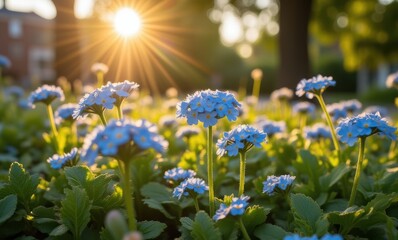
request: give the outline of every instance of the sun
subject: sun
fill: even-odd
[[[138,13],[134,10],[131,8],[126,7],[119,9],[116,13],[113,21],[113,25],[117,33],[124,37],[131,37],[136,35],[140,32],[142,25],[141,19]]]

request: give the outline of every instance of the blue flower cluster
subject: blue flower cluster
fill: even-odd
[[[247,196],[242,195],[242,196],[238,198],[236,197],[232,198],[232,202],[228,205],[225,203],[221,203],[219,209],[218,209],[213,217],[213,220],[217,221],[225,218],[229,215],[236,216],[240,216],[244,214],[247,206],[248,206],[248,203],[249,197]]]
[[[314,104],[306,101],[302,102],[300,102],[293,105],[293,109],[292,109],[294,113],[303,114],[312,114],[314,113],[316,108]]]
[[[126,80],[123,82],[112,83],[108,82],[105,86],[101,87],[106,91],[110,91],[112,93],[111,97],[116,100],[115,101],[114,105],[116,106],[120,106],[120,105],[123,101],[125,99],[131,94],[133,90],[137,89],[139,86],[137,83]]]
[[[327,234],[320,238],[319,238],[315,235],[314,235],[310,237],[301,237],[301,236],[297,234],[295,234],[291,235],[285,236],[283,240],[343,240],[343,238],[341,235],[335,234]]]
[[[336,81],[331,78],[333,77],[324,77],[320,75],[317,76],[309,79],[302,79],[298,84],[296,90],[296,95],[300,97],[306,94],[307,98],[313,98],[314,94],[318,95],[322,93],[327,87],[331,86],[335,86],[336,82]]]
[[[51,85],[43,85],[43,86],[39,88],[32,92],[28,98],[28,103],[30,106],[34,108],[36,106],[33,104],[40,102],[44,103],[48,105],[52,103],[55,99],[59,98],[61,102],[62,101],[64,100],[64,95],[63,90],[59,87]]]
[[[273,120],[262,119],[256,124],[263,132],[267,133],[268,136],[271,137],[275,134],[280,133],[282,133],[286,131],[286,122],[282,121],[271,121]]]
[[[231,121],[235,121],[239,114],[239,109],[241,105],[235,98],[234,95],[228,92],[207,90],[202,91],[198,91],[193,94],[188,96],[187,99],[177,104],[177,118],[183,117],[187,118],[188,125],[198,124],[198,121],[203,122],[204,127],[214,126],[220,118],[227,117],[227,119]]]
[[[166,116],[162,116],[159,120],[159,125],[165,128],[172,128],[177,125],[177,123],[176,119],[174,115],[164,115]]]
[[[200,134],[201,130],[198,127],[194,126],[181,126],[176,133],[176,138],[185,138],[183,137],[189,138],[196,135]]]
[[[187,196],[190,194],[200,194],[198,195],[204,194],[205,191],[208,191],[208,187],[205,183],[203,179],[191,177],[186,179],[182,182],[181,181],[180,185],[173,189],[173,197],[180,199],[183,196]]]
[[[374,114],[372,113],[364,113],[352,118],[346,118],[340,121],[339,125],[336,129],[336,132],[339,137],[341,142],[346,143],[350,146],[354,145],[358,138],[366,137],[377,133],[377,134],[386,136],[395,141],[397,136],[395,134],[396,128],[388,125],[388,123],[385,119],[381,117],[379,113]]]
[[[332,118],[333,118],[333,121],[337,121],[341,118],[345,118],[349,115],[347,114],[352,114],[356,113],[361,110],[362,105],[358,100],[354,99],[353,100],[343,101],[342,101],[338,103],[331,104],[327,106],[327,110]]]
[[[61,168],[69,162],[72,162],[76,160],[78,152],[78,150],[77,148],[73,148],[69,153],[66,153],[62,155],[55,154],[47,160],[47,161],[53,169],[59,169]]]
[[[237,127],[228,132],[225,132],[222,138],[218,140],[217,145],[218,149],[217,150],[217,155],[222,156],[226,153],[228,153],[228,156],[236,156],[240,152],[245,152],[249,150],[252,146],[261,147],[262,142],[266,141],[267,134],[260,130],[248,125],[238,125]]]
[[[286,190],[292,185],[296,177],[294,176],[286,175],[282,175],[278,177],[273,175],[272,176],[268,176],[266,181],[263,182],[263,193],[265,193],[269,195],[270,196],[274,195],[275,192],[279,190],[285,191]]]
[[[106,109],[111,109],[115,106],[119,106],[124,99],[128,97],[131,92],[135,89],[139,87],[137,83],[126,81],[119,83],[110,83],[100,88],[96,89],[90,93],[85,95],[79,102],[79,107],[75,111],[73,115],[74,118],[83,117],[89,113],[100,114]]]
[[[145,120],[132,121],[125,119],[121,120],[114,120],[108,123],[105,127],[99,126],[93,130],[91,134],[86,137],[82,150],[82,160],[87,162],[91,166],[98,155],[113,157],[123,160],[128,160],[136,154],[147,149],[151,148],[159,152],[164,152],[168,145],[164,138],[157,133],[157,129],[155,125]]]
[[[273,91],[270,96],[270,99],[273,101],[283,101],[290,100],[293,96],[293,91],[291,89],[284,87]]]
[[[55,119],[58,124],[62,121],[74,122],[73,114],[75,110],[78,106],[77,104],[67,103],[69,104],[64,104],[58,108],[56,112],[55,113]]]
[[[305,127],[304,131],[305,133],[305,138],[312,140],[318,140],[322,138],[331,138],[331,135],[329,127],[322,123],[317,123],[310,127]]]
[[[386,86],[389,88],[398,88],[398,70],[397,72],[390,74],[387,78],[386,82]]]
[[[10,97],[18,99],[22,98],[24,95],[25,94],[24,89],[18,86],[12,86],[5,88],[3,91],[4,96],[8,98]]]
[[[389,112],[387,108],[380,106],[374,105],[372,105],[367,107],[362,111],[365,113],[372,113],[374,114],[379,113],[381,117],[387,117],[389,114]]]
[[[9,68],[11,66],[11,62],[10,61],[6,56],[2,55],[0,55],[0,68]]]
[[[168,180],[177,181],[185,180],[185,179],[194,177],[195,175],[196,177],[196,172],[192,170],[186,170],[179,167],[178,167],[166,171],[164,174],[164,179]]]

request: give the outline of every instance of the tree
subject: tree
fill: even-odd
[[[60,77],[62,76],[67,78],[71,83],[76,79],[80,78],[81,74],[81,62],[80,39],[80,35],[78,21],[75,17],[74,12],[74,8],[75,0],[53,0],[57,10],[57,15],[55,19],[55,68],[57,76]]]

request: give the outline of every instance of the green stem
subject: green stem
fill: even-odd
[[[196,213],[197,212],[201,211],[200,210],[197,196],[195,196],[194,198],[193,196]]]
[[[261,78],[259,79],[254,79],[252,94],[254,96],[258,99],[259,99],[260,92],[261,82]]]
[[[359,185],[359,181],[362,169],[362,163],[364,158],[364,154],[365,144],[366,137],[362,137],[360,138],[359,139],[359,153],[358,158],[356,171],[355,175],[352,189],[349,202],[349,207],[353,206],[355,201],[356,194],[358,185]]]
[[[58,133],[55,122],[54,117],[54,116],[51,104],[48,104],[47,106],[47,110],[51,127],[53,135],[53,137],[54,145],[56,149],[55,149],[57,153],[61,154],[58,139]]]
[[[239,217],[239,225],[243,235],[243,238],[246,240],[250,240],[250,238],[244,225],[241,217]]]
[[[98,72],[97,73],[97,87],[99,88],[103,86],[104,80],[104,73],[100,71]]]
[[[341,160],[340,149],[340,148],[336,132],[335,131],[335,127],[334,129],[333,123],[327,110],[322,94],[317,94],[315,95],[319,102],[324,113],[326,117],[327,122],[331,131],[333,143],[336,151],[340,160]]]
[[[244,152],[240,152],[240,176],[239,187],[239,191],[238,196],[240,196],[244,194],[245,176],[245,169],[246,157],[246,153]]]
[[[103,111],[100,115],[99,113],[99,116],[103,125],[106,126],[107,125],[107,121],[106,120]]]
[[[213,172],[213,139],[212,126],[208,126],[207,137],[207,167],[208,175],[209,195],[209,215],[213,217],[215,209],[214,195],[214,191]]]
[[[392,160],[394,155],[394,151],[396,146],[396,141],[392,141],[390,147],[388,155],[388,158]]]
[[[123,113],[121,109],[121,105],[120,105],[118,106],[117,107],[117,111],[119,120],[121,120],[123,117]]]
[[[124,162],[124,168],[122,172],[124,185],[123,193],[125,204],[126,209],[128,217],[129,230],[131,231],[135,231],[137,229],[135,216],[135,212],[133,207],[133,203],[130,180],[130,165],[128,160]],[[122,161],[118,161],[119,166],[120,165]]]

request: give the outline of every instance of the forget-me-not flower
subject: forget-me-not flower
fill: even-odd
[[[90,166],[93,164],[97,156],[101,155],[102,156],[114,157],[123,160],[129,160],[133,156],[147,149],[153,149],[158,152],[164,152],[168,145],[168,142],[164,140],[164,138],[158,134],[157,127],[153,124],[145,120],[131,121],[127,119],[121,120],[113,120],[105,126],[99,126],[90,134],[86,138],[82,150],[82,160],[87,162]]]
[[[323,93],[326,88],[330,86],[335,86],[336,82],[332,77],[325,77],[321,75],[308,79],[302,79],[297,86],[296,91],[296,95],[300,97],[304,95],[305,93],[308,98],[313,98],[314,94],[318,95]]]
[[[273,101],[283,101],[290,100],[293,96],[293,91],[291,89],[284,87],[273,91],[270,96],[270,99]]]
[[[180,199],[183,196],[187,196],[190,194],[195,194],[200,195],[205,193],[205,191],[208,191],[208,187],[205,183],[203,179],[192,177],[186,179],[177,186],[173,191],[173,197]]]
[[[313,114],[315,112],[315,108],[316,109],[314,104],[306,101],[302,101],[304,102],[299,102],[293,105],[293,109],[292,109],[294,113],[303,114]]]
[[[354,145],[358,138],[363,138],[375,134],[383,135],[395,141],[397,136],[395,134],[396,128],[388,125],[388,123],[385,119],[381,117],[379,113],[374,114],[372,113],[364,113],[352,118],[348,118],[341,120],[341,121],[336,129],[336,131],[340,138],[340,142],[346,143],[350,146]]]
[[[249,203],[248,204],[249,197],[243,195],[238,198],[239,197],[233,197],[231,202],[229,203],[221,203],[219,209],[218,209],[213,217],[213,220],[217,221],[225,218],[229,215],[234,216],[239,216],[243,215]]]
[[[28,99],[28,102],[30,106],[35,107],[35,103],[41,102],[47,105],[51,104],[54,100],[58,98],[61,101],[65,100],[64,99],[64,94],[63,90],[59,87],[51,85],[43,85],[31,93]]]
[[[285,191],[289,189],[296,177],[294,176],[286,175],[282,175],[278,177],[273,175],[272,176],[268,176],[266,181],[263,182],[263,193],[265,193],[269,195],[270,196],[274,195],[275,192],[281,191]]]
[[[317,123],[312,126],[304,128],[305,138],[312,140],[318,140],[322,138],[331,138],[331,134],[329,129],[325,124],[321,123]]]
[[[166,171],[164,174],[164,179],[168,180],[177,181],[185,180],[185,179],[194,177],[196,174],[196,172],[192,170],[186,170],[179,167],[177,167]]]
[[[75,110],[78,106],[77,104],[68,103],[62,105],[56,110],[55,115],[55,119],[57,123],[61,123],[59,122],[64,121],[72,122],[76,119],[73,118],[73,114]]]
[[[246,152],[254,146],[261,147],[261,143],[266,141],[267,134],[260,130],[248,125],[238,125],[237,127],[228,132],[225,132],[222,138],[218,140],[217,145],[217,155],[222,156],[226,153],[230,156],[236,156],[240,152]]]
[[[59,169],[69,163],[67,162],[71,162],[75,161],[78,155],[78,150],[77,148],[73,148],[69,153],[66,153],[62,155],[55,154],[47,160],[47,161],[53,169]]]
[[[228,92],[218,91],[206,90],[204,91],[198,91],[193,94],[188,96],[184,101],[178,103],[177,108],[177,117],[186,117],[189,125],[198,124],[199,121],[204,123],[204,127],[214,126],[220,118],[227,117],[228,120],[233,121],[237,119],[239,113],[239,109],[241,105],[235,98],[234,95]]]

